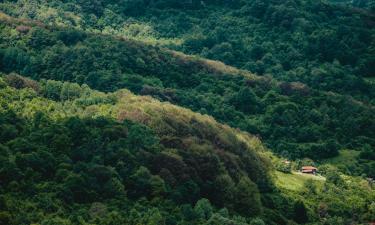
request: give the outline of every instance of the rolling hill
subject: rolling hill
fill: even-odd
[[[260,136],[267,146],[277,153],[292,159],[307,157],[314,159],[322,159],[336,156],[340,148],[354,148],[360,150],[368,145],[375,146],[375,130],[374,107],[370,104],[359,101],[346,95],[314,89],[302,83],[294,82],[279,82],[269,77],[260,77],[243,70],[239,70],[219,62],[188,56],[181,53],[131,40],[62,28],[43,26],[39,24],[29,25],[23,21],[10,18],[3,23],[0,57],[2,59],[1,70],[6,73],[15,72],[37,80],[50,79],[88,84],[92,88],[102,91],[113,91],[123,88],[127,88],[136,94],[149,95],[163,101],[167,101],[213,117],[223,123]],[[359,170],[374,177],[374,167],[365,160],[366,165]],[[20,27],[27,27],[25,31],[19,31]]]
[[[52,224],[207,225],[320,224],[365,224],[375,219],[375,193],[373,180],[375,176],[375,121],[373,69],[375,51],[373,13],[367,5],[360,9],[347,5],[308,0],[245,0],[223,1],[128,0],[124,1],[96,0],[54,0],[0,1],[0,224]],[[305,164],[318,167],[319,176],[298,173]]]

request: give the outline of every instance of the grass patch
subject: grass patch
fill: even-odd
[[[319,184],[320,186],[325,181],[324,177],[307,174],[303,174],[298,172],[293,172],[290,174],[283,173],[276,170],[275,175],[275,184],[280,188],[281,188],[294,191],[300,191],[303,189],[304,185],[307,180],[313,180]]]
[[[323,164],[327,164],[335,167],[341,172],[345,174],[352,175],[359,175],[361,174],[361,170],[358,161],[358,157],[360,153],[359,151],[345,149],[340,151],[338,156],[320,161],[320,164],[325,165]]]
[[[340,151],[338,156],[331,158],[323,160],[322,159],[322,164],[330,164],[336,166],[345,165],[349,166],[350,165],[355,165],[353,164],[357,163],[357,158],[360,152],[358,151],[345,149]]]
[[[369,78],[364,78],[365,80],[366,81],[370,83],[375,84],[375,77],[367,77]]]

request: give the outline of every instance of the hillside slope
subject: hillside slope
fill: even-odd
[[[0,223],[5,224],[138,224],[156,225],[169,224],[234,225],[264,224],[289,224],[310,222],[314,224],[331,224],[369,221],[373,219],[375,192],[373,188],[360,178],[346,178],[327,172],[327,181],[316,186],[310,183],[307,177],[301,181],[299,176],[276,173],[268,153],[257,137],[216,122],[212,117],[201,115],[180,107],[158,101],[150,97],[137,96],[124,89],[108,94],[92,90],[86,85],[48,80],[38,83],[15,74],[0,77],[0,163]],[[291,184],[287,179],[294,179],[298,184],[291,190],[284,187]],[[317,214],[324,205],[325,215]],[[347,205],[348,201],[356,201],[354,205]],[[280,175],[284,181],[280,186]]]
[[[216,0],[194,0],[190,1],[168,0],[132,0],[124,1],[96,0],[95,2],[83,0],[52,1],[40,0],[25,1],[21,0],[13,1],[6,1],[0,4],[0,9],[15,17],[39,20],[46,24],[72,27],[82,30],[128,37],[171,48],[190,54],[195,54],[208,58],[222,61],[227,64],[252,71],[261,75],[270,75],[279,80],[302,82],[314,88],[346,94],[370,102],[375,98],[374,86],[366,82],[363,77],[375,77],[373,66],[375,50],[374,33],[374,13],[334,4],[320,0],[236,0],[232,1]],[[354,3],[363,3],[367,1],[354,1]]]
[[[173,1],[138,1],[74,0],[1,1],[0,8],[13,16],[0,13],[0,224],[57,224],[196,225],[363,224],[375,220],[375,192],[373,183],[366,177],[374,177],[375,117],[373,102],[374,90],[371,82],[372,42],[368,36],[372,34],[371,15],[339,8],[321,1]],[[295,173],[304,165],[316,165],[323,177]],[[182,53],[177,50],[224,61],[228,64]],[[232,66],[257,71],[261,77]],[[350,150],[350,164],[342,165],[344,159]],[[291,25],[287,19],[296,14]],[[310,41],[322,45],[310,46]],[[291,58],[285,53],[295,53]]]
[[[313,89],[301,83],[292,83],[278,82],[268,77],[258,77],[248,72],[236,69],[215,61],[211,61],[189,56],[166,49],[151,46],[140,42],[103,35],[92,34],[70,29],[56,28],[9,18],[3,17],[0,45],[1,71],[6,73],[15,72],[38,80],[43,78],[88,84],[92,88],[103,91],[114,91],[125,87],[140,95],[150,95],[158,99],[189,108],[194,111],[210,115],[219,121],[260,136],[273,151],[292,159],[306,157],[320,159],[335,156],[340,148],[350,148],[360,150],[375,147],[375,115],[373,106],[344,95]],[[370,158],[365,155],[357,171],[374,176],[374,164],[369,163]]]
[[[218,209],[225,207],[233,213],[249,218],[262,215],[262,206],[259,189],[264,193],[272,193],[272,184],[268,174],[269,161],[261,153],[263,146],[256,138],[218,123],[213,119],[167,103],[161,103],[149,97],[138,97],[125,90],[107,94],[91,90],[87,86],[48,80],[39,84],[16,75],[10,75],[3,78],[7,83],[20,89],[11,88],[1,79],[0,99],[1,143],[0,194],[1,198],[0,211],[0,220],[3,225],[7,212],[10,216],[8,224],[66,224],[70,221],[76,223],[80,220],[103,224],[111,223],[120,224],[161,224],[161,221],[185,221],[190,224],[194,224],[211,219],[212,209],[206,198]],[[189,218],[183,210],[193,210],[189,204],[195,204],[199,199],[205,210],[211,210],[210,214]],[[119,210],[124,210],[129,213],[138,214],[133,217],[125,217],[124,212],[112,219],[113,213],[118,214]],[[231,221],[232,216],[215,214],[219,219]],[[101,214],[108,209],[108,218],[100,218]],[[177,210],[175,214],[167,215],[170,208]],[[143,213],[150,214],[144,219]]]

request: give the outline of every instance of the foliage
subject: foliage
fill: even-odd
[[[22,86],[17,89],[6,86],[0,89],[1,104],[0,111],[1,131],[0,136],[1,165],[0,170],[1,222],[13,224],[27,224],[37,222],[43,224],[74,224],[80,221],[100,223],[131,224],[135,223],[150,224],[163,224],[168,220],[182,221],[183,205],[194,206],[192,216],[186,217],[190,224],[201,224],[205,221],[213,221],[219,211],[220,203],[235,199],[229,212],[219,218],[231,221],[233,215],[259,215],[262,207],[258,185],[269,191],[272,184],[268,177],[267,160],[257,152],[258,147],[244,142],[244,135],[249,139],[256,138],[218,123],[211,118],[165,103],[161,103],[148,97],[138,97],[125,90],[110,94],[104,94],[76,84],[48,80],[40,83],[34,82],[39,88],[39,94],[33,89]],[[236,186],[234,190],[214,196],[215,184],[220,177],[226,177]],[[74,87],[76,98],[66,97],[63,87]],[[61,90],[61,96],[55,101],[56,96],[49,93],[57,93],[52,87]],[[134,110],[144,110],[145,120],[138,116]],[[166,215],[172,207],[176,214]],[[27,207],[34,207],[35,211],[27,211]],[[225,140],[228,136],[232,137],[230,143]],[[37,219],[34,214],[45,214]],[[195,129],[201,129],[204,133],[197,133]],[[119,214],[119,209],[128,212]],[[133,216],[125,217],[129,212]],[[226,158],[229,154],[233,159]]]
[[[2,50],[0,52],[1,71],[18,73],[38,80],[51,79],[76,82],[82,85],[87,84],[91,87],[103,91],[114,91],[125,87],[138,94],[149,95],[161,100],[170,102],[212,116],[219,121],[248,132],[260,135],[270,149],[281,155],[288,151],[287,158],[293,159],[307,157],[317,160],[336,156],[341,148],[363,149],[365,145],[375,146],[374,136],[374,109],[370,103],[360,102],[346,96],[312,89],[301,83],[279,83],[268,77],[257,77],[249,73],[216,62],[188,56],[158,47],[154,47],[130,40],[121,40],[112,37],[85,33],[66,28],[44,28],[40,26],[33,26],[27,34],[17,33],[16,28],[11,24],[4,23],[1,36],[6,37],[16,33],[13,39],[1,39]],[[49,90],[45,95],[56,100],[71,100],[77,98],[86,87],[67,83],[60,87],[53,81],[48,81],[45,88]],[[373,164],[365,162],[359,164],[356,170],[374,177]]]
[[[233,1],[213,0],[122,0],[118,1],[104,0],[3,0],[0,6],[0,224],[115,224],[176,225],[195,224],[199,225],[294,224],[363,224],[374,220],[374,192],[370,178],[375,176],[374,150],[375,146],[374,77],[374,4],[370,1],[337,1],[333,4],[326,1],[300,0]],[[316,165],[323,177],[292,172],[304,165]],[[286,165],[279,156],[295,162]]]

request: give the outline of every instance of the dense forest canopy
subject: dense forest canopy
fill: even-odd
[[[254,134],[259,134],[273,151],[292,159],[308,157],[316,160],[336,156],[341,148],[352,148],[361,150],[369,145],[372,149],[375,145],[375,113],[372,104],[359,101],[347,96],[312,88],[302,83],[292,82],[293,83],[278,82],[269,77],[258,77],[245,71],[238,70],[217,62],[191,57],[165,49],[129,40],[123,40],[104,35],[95,35],[69,29],[60,29],[31,26],[25,31],[20,30],[22,23],[18,26],[3,24],[0,56],[2,60],[1,71],[7,73],[14,72],[37,79],[53,79],[87,84],[91,87],[103,91],[114,91],[121,88],[126,88],[138,94],[153,96],[158,99],[171,102],[214,117],[220,121]],[[374,164],[365,158],[353,173],[360,175],[364,173],[375,177]]]
[[[262,1],[258,0],[212,1],[137,0],[123,1],[50,1],[35,0],[29,1],[4,2],[0,8],[11,15],[40,20],[47,23],[74,27],[85,30],[118,35],[149,41],[191,54],[197,54],[205,57],[222,61],[230,65],[249,70],[260,75],[270,75],[279,80],[288,81],[299,81],[318,89],[346,94],[367,101],[374,99],[374,88],[372,83],[365,79],[375,75],[374,67],[375,61],[374,24],[375,16],[373,12],[359,11],[354,8],[333,5],[324,1],[306,0],[291,0],[287,1],[273,0]]]
[[[129,202],[144,198],[139,204],[162,204],[166,207],[176,207],[176,204],[194,204],[199,200],[208,207],[212,207],[208,200],[220,207],[234,205],[229,210],[235,210],[245,216],[259,216],[262,209],[259,193],[259,187],[264,192],[270,192],[272,187],[267,174],[267,160],[257,152],[256,140],[246,134],[239,133],[228,127],[218,124],[214,120],[168,104],[163,104],[149,98],[136,97],[126,90],[108,95],[90,90],[87,86],[50,80],[39,83],[25,79],[17,75],[10,75],[5,78],[6,82],[18,88],[29,88],[18,90],[3,85],[1,92],[1,131],[2,149],[1,177],[2,193],[7,192],[4,208],[12,211],[14,215],[22,215],[24,208],[15,205],[24,198],[22,195],[17,197],[10,194],[23,193],[27,194],[43,192],[41,196],[29,200],[23,207],[36,207],[35,212],[53,214],[63,208],[68,213],[76,209],[73,204],[84,204],[105,201],[125,201],[118,206],[123,209]],[[31,215],[14,219],[15,224],[29,224],[36,221]],[[219,194],[216,189],[227,184],[234,184]],[[152,209],[151,217],[160,217],[158,209]],[[252,142],[251,146],[240,139],[243,135]],[[240,192],[241,198],[234,200],[236,187]],[[72,220],[78,220],[79,213],[72,213]],[[48,201],[49,206],[37,207],[44,201]],[[89,214],[88,210],[97,210],[86,208],[82,213]],[[134,221],[141,221],[141,217],[134,217]],[[126,220],[121,215],[120,220]],[[243,198],[248,198],[245,203]]]
[[[202,0],[94,0],[5,0],[0,2],[0,224],[60,224],[199,225],[328,224],[364,224],[375,220],[375,70],[375,17],[373,0],[337,1],[289,0]],[[303,165],[318,167],[318,176],[297,173]]]
[[[0,174],[0,221],[4,224],[85,224],[85,221],[94,224],[287,224],[293,221],[298,223],[317,220],[319,215],[314,212],[324,203],[324,217],[328,224],[352,220],[347,215],[355,213],[360,221],[373,219],[375,192],[364,182],[356,180],[344,180],[328,168],[327,175],[332,176],[321,188],[318,183],[305,183],[307,192],[298,193],[280,192],[275,185],[270,173],[271,165],[263,146],[256,137],[220,124],[213,119],[167,103],[162,103],[149,97],[138,97],[125,90],[107,94],[92,90],[87,85],[49,80],[44,80],[39,83],[11,73],[0,80],[1,161]],[[351,206],[346,203],[354,201],[358,204]],[[362,183],[360,187],[356,186],[358,182]],[[337,193],[339,187],[343,193]]]

